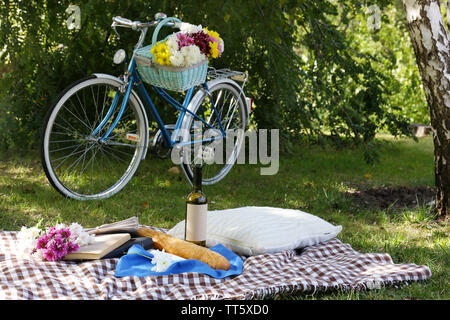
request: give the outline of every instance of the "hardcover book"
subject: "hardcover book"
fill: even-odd
[[[65,256],[63,260],[91,260],[100,259],[104,256],[125,243],[130,240],[131,237],[129,233],[117,233],[113,234],[104,234],[96,235],[93,243],[89,245],[81,247],[76,251]]]
[[[118,258],[126,254],[127,254],[129,248],[135,244],[141,245],[145,250],[148,250],[153,248],[153,242],[152,238],[144,237],[138,237],[136,238],[132,238],[124,244],[119,247],[118,248],[113,250],[109,253],[102,257],[102,259],[117,258]]]

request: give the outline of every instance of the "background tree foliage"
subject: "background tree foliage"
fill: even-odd
[[[119,74],[122,68],[112,64],[112,56],[118,48],[123,47],[131,51],[138,35],[130,30],[120,28],[121,40],[117,39],[110,26],[112,17],[119,15],[130,19],[144,21],[152,20],[155,12],[162,12],[194,24],[201,24],[219,32],[225,41],[225,53],[212,65],[218,68],[225,67],[249,71],[250,79],[245,92],[254,98],[255,107],[252,121],[256,128],[280,128],[282,135],[282,147],[289,149],[289,143],[299,138],[315,141],[330,141],[338,146],[349,140],[366,145],[366,160],[373,160],[376,155],[372,140],[377,132],[386,131],[396,135],[409,133],[408,122],[428,122],[427,111],[412,50],[398,8],[389,1],[376,1],[382,11],[381,29],[377,32],[367,29],[367,8],[371,3],[351,0],[341,1],[328,0],[320,1],[307,0],[195,1],[188,0],[160,1],[129,0],[125,1],[83,0],[3,0],[0,4],[0,143],[2,147],[32,148],[38,145],[40,127],[45,113],[61,91],[72,82],[95,72]],[[81,29],[68,30],[66,21],[69,16],[66,10],[71,3],[81,8]],[[169,124],[174,116],[171,107],[159,105]]]

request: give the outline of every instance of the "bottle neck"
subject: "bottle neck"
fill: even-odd
[[[196,191],[202,191],[202,167],[200,166],[195,166],[194,169],[193,186],[193,190]]]

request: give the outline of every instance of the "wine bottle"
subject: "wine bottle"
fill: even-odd
[[[191,193],[187,196],[186,201],[185,233],[185,240],[202,246],[206,246],[207,224],[207,197],[202,191],[202,167],[197,165],[194,168],[193,188]]]

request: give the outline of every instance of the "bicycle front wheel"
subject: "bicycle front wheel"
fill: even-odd
[[[109,197],[121,190],[128,182],[135,172],[141,160],[146,144],[147,124],[143,109],[132,93],[121,117],[119,112],[124,96],[120,90],[121,83],[112,79],[89,78],[69,86],[56,101],[47,114],[45,120],[41,138],[41,159],[46,176],[53,187],[63,195],[67,197],[80,200],[101,199]],[[117,123],[107,139],[101,139],[117,119]],[[114,100],[117,107],[112,108]]]

